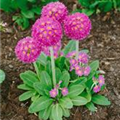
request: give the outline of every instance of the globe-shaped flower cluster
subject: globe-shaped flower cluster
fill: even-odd
[[[42,17],[47,16],[57,20],[61,23],[62,23],[65,18],[68,14],[68,11],[65,5],[60,2],[51,2],[51,3],[46,5],[46,6],[43,7],[42,12]]]
[[[91,22],[87,15],[86,15],[83,13],[77,13],[70,15],[65,18],[64,23],[64,30],[66,35],[70,38],[76,40],[82,40],[88,36],[90,32],[91,28]]]
[[[36,43],[36,41],[34,41],[34,39],[30,37],[25,37],[27,38],[24,38],[18,42],[16,47],[15,50],[16,55],[18,58],[19,59],[24,62],[27,63],[35,62],[37,58],[40,54],[41,50],[41,46],[40,48],[39,44]]]

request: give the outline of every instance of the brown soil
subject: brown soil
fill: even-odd
[[[104,16],[100,15],[94,16],[91,19],[93,24],[93,28],[91,34],[86,40],[81,42],[80,45],[81,48],[86,48],[90,50],[91,59],[99,59],[100,61],[100,66],[103,71],[105,71],[106,82],[107,88],[104,94],[109,98],[112,104],[108,107],[102,107],[98,106],[98,111],[94,113],[90,113],[87,109],[83,107],[75,108],[71,111],[71,117],[66,120],[120,120],[120,13],[115,14],[111,13],[110,12],[110,16]],[[24,91],[22,91],[16,88],[22,82],[19,77],[19,74],[24,71],[29,69],[33,70],[33,69],[32,65],[28,64],[24,64],[18,61],[15,56],[14,52],[14,48],[18,40],[26,36],[30,35],[30,29],[23,31],[18,28],[11,20],[11,17],[4,13],[3,14],[2,12],[1,17],[3,21],[8,23],[7,30],[6,32],[2,32],[1,36],[2,50],[2,57],[1,55],[2,61],[0,67],[0,68],[4,70],[6,74],[6,79],[4,83],[2,85],[1,93],[2,97],[1,104],[2,116],[1,120],[38,120],[38,119],[35,115],[27,113],[28,107],[28,102],[20,103],[18,99],[19,95]],[[69,40],[65,39],[64,43]]]

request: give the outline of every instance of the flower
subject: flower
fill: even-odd
[[[103,75],[99,75],[98,81],[100,86],[100,87],[105,84],[105,77],[104,79]]]
[[[65,34],[70,38],[76,40],[82,40],[86,38],[89,34],[91,29],[91,22],[88,16],[83,13],[77,13],[70,15],[65,18],[64,23]]]
[[[81,66],[79,70],[76,70],[76,74],[79,76],[82,76],[83,74],[83,68]]]
[[[66,7],[63,3],[59,2],[52,2],[43,7],[42,12],[42,17],[47,16],[57,20],[61,23],[63,22],[64,18],[68,15],[68,11]]]
[[[77,65],[77,63],[78,63],[76,59],[71,59],[70,62],[71,66],[75,67],[73,66]]]
[[[65,88],[62,88],[62,95],[65,96],[68,94],[68,90],[65,86]]]
[[[56,88],[53,89],[49,92],[51,97],[54,98],[57,96],[58,92]]]
[[[60,24],[57,20],[53,20],[52,18],[45,17],[41,17],[43,18],[38,19],[35,23],[32,28],[32,37],[36,40],[37,40],[42,44],[44,45],[42,46],[47,46],[47,47],[56,45],[61,39],[62,37],[62,28]]]
[[[84,68],[84,76],[88,76],[90,74],[90,70],[91,70],[90,66],[88,66]]]
[[[87,64],[88,62],[88,55],[84,52],[80,52],[78,58],[79,62],[84,63],[82,64]]]
[[[80,70],[80,66],[78,65],[76,65],[75,68],[76,71]]]
[[[41,48],[37,41],[34,41],[34,39],[30,37],[25,37],[27,38],[24,38],[19,41],[18,42],[16,47],[15,48],[15,52],[18,59],[26,63],[30,63],[35,62],[38,57],[39,56],[41,52]]]
[[[58,52],[61,48],[61,41],[57,42],[59,43],[55,43],[57,44],[53,46],[54,56],[55,58],[58,57]],[[45,46],[42,48],[42,51],[48,56],[50,56],[50,52],[49,47]]]
[[[66,56],[67,58],[74,57],[75,57],[76,53],[76,51],[71,51],[73,52],[69,52]]]
[[[96,93],[100,91],[100,86],[98,85],[96,85],[93,89],[94,92]]]

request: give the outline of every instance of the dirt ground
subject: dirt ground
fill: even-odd
[[[100,60],[100,68],[105,72],[106,82],[106,88],[107,88],[104,94],[108,97],[112,104],[111,105],[107,107],[103,107],[97,106],[98,107],[98,111],[94,113],[90,113],[85,107],[74,108],[71,112],[71,117],[64,120],[120,120],[120,13],[115,14],[111,13],[106,15],[100,15],[92,16],[91,18],[93,27],[90,36],[85,40],[80,43],[80,48],[86,48],[90,50],[90,53],[91,59],[96,59]],[[27,113],[29,103],[27,102],[19,102],[18,98],[19,96],[23,91],[22,91],[16,88],[22,82],[19,77],[19,74],[24,71],[29,69],[33,70],[33,66],[30,64],[24,64],[18,61],[16,57],[15,56],[14,49],[16,44],[18,40],[26,36],[30,35],[30,28],[24,31],[20,30],[11,20],[11,16],[7,15],[9,14],[2,13],[1,15],[1,19],[8,24],[7,27],[7,31],[1,33],[2,53],[1,57],[2,61],[0,65],[0,68],[4,70],[6,74],[6,79],[1,88],[1,105],[2,115],[1,119],[4,120],[38,120],[38,119],[35,115]],[[65,44],[68,40],[66,37],[64,41]]]

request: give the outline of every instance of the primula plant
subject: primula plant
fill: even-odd
[[[35,23],[32,28],[32,32],[31,37],[26,37],[19,41],[15,49],[15,53],[19,60],[23,61],[25,63],[33,63],[35,70],[35,72],[29,70],[25,72],[20,74],[20,78],[23,80],[23,84],[19,85],[18,88],[27,91],[21,95],[18,100],[23,101],[30,99],[29,113],[36,113],[40,119],[47,120],[47,119],[54,120],[61,120],[65,117],[70,117],[70,109],[74,106],[80,106],[84,105],[91,111],[96,111],[97,109],[94,104],[103,105],[110,105],[110,101],[100,93],[105,87],[105,81],[104,76],[100,73],[99,68],[99,62],[98,60],[91,62],[89,58],[90,58],[88,54],[89,51],[85,49],[83,50],[79,50],[79,41],[83,40],[89,35],[91,28],[91,22],[89,18],[85,14],[81,13],[76,13],[68,16],[68,11],[66,7],[62,3],[58,2],[53,2],[43,7],[43,8],[41,17]],[[67,45],[63,49],[61,40],[63,35],[63,31],[69,38],[74,39],[69,41]]]

